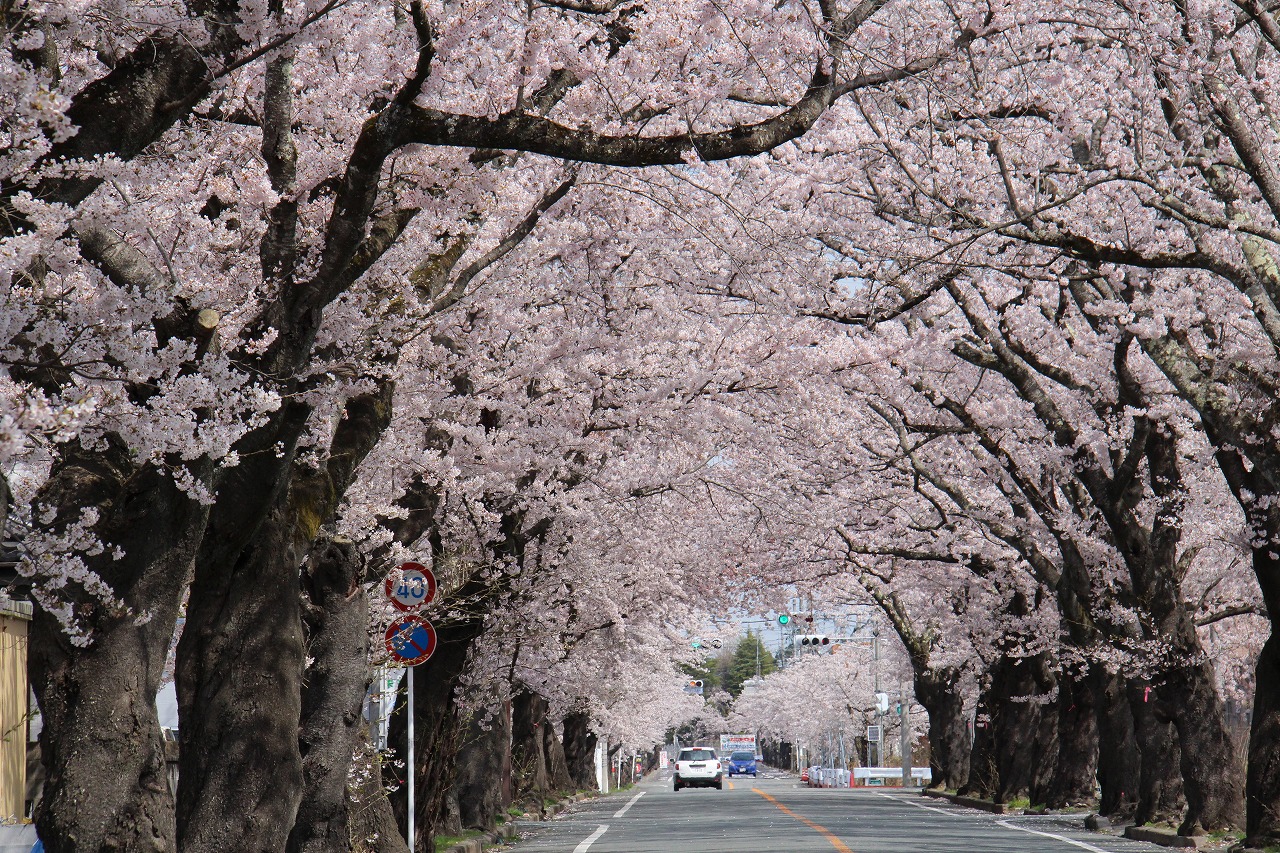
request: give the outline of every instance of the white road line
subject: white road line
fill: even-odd
[[[628,803],[616,812],[614,813],[613,818],[621,818],[647,791],[641,791],[634,796]]]
[[[918,808],[944,815],[952,818],[963,819],[970,817],[971,815],[966,814],[925,805],[885,793],[879,792],[872,792],[894,802],[912,806]]]
[[[592,844],[602,836],[608,829],[608,825],[600,825],[595,832],[594,832],[573,849],[573,853],[587,853]]]
[[[1058,840],[1094,853],[1111,853],[1111,852],[1084,842],[1063,835],[1031,829],[1014,825],[1005,820],[996,821],[996,823],[1004,828]],[[963,819],[972,817],[972,815],[958,813],[921,804],[880,792],[873,792],[878,795],[896,802],[955,818]]]
[[[1004,820],[995,822],[999,825],[1008,829],[1014,830],[1050,838],[1057,840],[1091,851],[1091,853],[1110,853],[1110,852],[1084,842],[1073,839],[1062,835],[1016,826]]]

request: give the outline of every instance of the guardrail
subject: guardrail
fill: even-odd
[[[836,788],[892,786],[901,785],[902,775],[902,767],[859,767],[851,769],[813,767],[809,771],[808,783],[810,787]],[[929,767],[912,767],[910,773],[913,784],[924,785],[931,781],[931,772]]]

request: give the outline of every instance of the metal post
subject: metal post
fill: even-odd
[[[881,712],[878,707],[875,716],[875,724],[881,727],[881,738],[875,745],[875,761],[872,765],[878,767],[883,765],[884,751],[883,721]],[[880,678],[877,665],[879,657],[878,635],[873,634],[872,641],[873,657],[872,661],[874,692],[881,693]]]
[[[416,810],[415,799],[415,775],[414,694],[414,667],[410,666],[407,673],[408,695],[407,711],[408,715],[408,727],[407,770],[408,786],[407,791],[408,811],[407,822],[408,836],[407,840],[410,853],[416,852],[415,841],[415,814]]]
[[[902,786],[905,788],[911,786],[911,746],[909,716],[909,702],[905,690],[901,693],[901,725],[902,729],[901,738],[902,764]]]

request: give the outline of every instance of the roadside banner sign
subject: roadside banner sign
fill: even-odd
[[[431,602],[435,597],[437,589],[436,579],[432,571],[422,564],[414,562],[405,562],[389,575],[385,582],[385,592],[394,607],[402,611],[412,612]]]
[[[385,642],[387,650],[395,662],[400,666],[412,667],[422,663],[431,657],[436,648],[437,642],[436,632],[430,622],[420,616],[413,614],[406,614],[398,617],[391,623],[385,634]]]

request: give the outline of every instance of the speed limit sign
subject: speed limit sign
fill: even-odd
[[[385,592],[392,605],[402,611],[415,611],[434,600],[437,589],[436,578],[430,569],[419,563],[407,562],[400,566],[387,577],[385,584]]]

